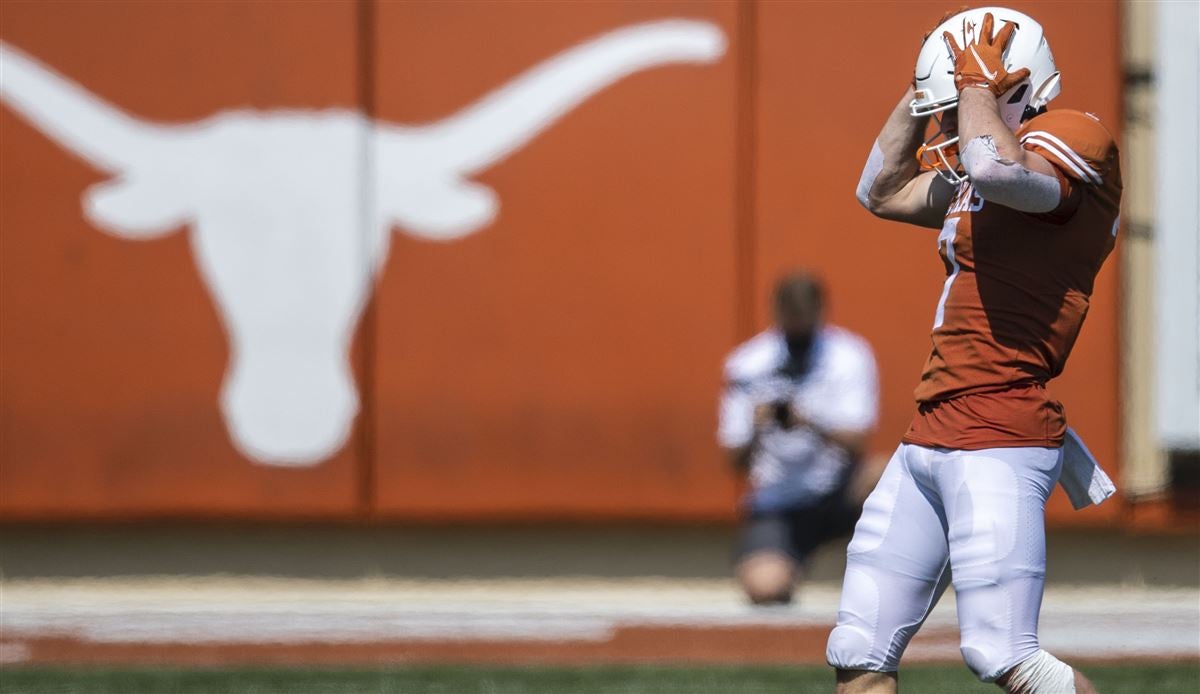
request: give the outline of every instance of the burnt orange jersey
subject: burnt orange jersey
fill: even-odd
[[[1023,146],[1047,159],[1055,167],[1063,196],[1058,209],[1046,214],[1027,213],[985,201],[968,182],[961,184],[947,214],[937,244],[948,274],[933,319],[932,350],[915,393],[920,409],[906,440],[914,443],[961,448],[1025,445],[1060,445],[1065,428],[1061,407],[1046,396],[1040,385],[1062,372],[1086,315],[1096,274],[1114,246],[1122,187],[1117,147],[1109,131],[1092,115],[1061,109],[1032,118],[1016,133]],[[1012,401],[1000,407],[985,404],[1004,391],[1013,390]],[[990,394],[976,402],[958,399],[975,394]],[[979,429],[980,418],[986,425],[972,434],[962,429]]]

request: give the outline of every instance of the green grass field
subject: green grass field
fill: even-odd
[[[344,694],[801,694],[832,692],[832,673],[825,667],[588,667],[584,668],[450,667],[441,666],[386,669],[249,669],[225,670],[79,669],[7,668],[0,670],[0,694]],[[1200,663],[1152,665],[1112,665],[1084,668],[1103,694],[1195,694],[1200,691]],[[945,666],[913,666],[901,672],[902,691],[911,694],[968,694],[1000,691],[994,687],[976,682],[961,665]]]

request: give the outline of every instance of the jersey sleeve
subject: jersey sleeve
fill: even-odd
[[[1116,162],[1117,148],[1113,136],[1094,116],[1076,111],[1062,110],[1047,112],[1029,121],[1018,136],[1023,147],[1042,156],[1054,166],[1069,185],[1077,182],[1091,186],[1101,186]]]

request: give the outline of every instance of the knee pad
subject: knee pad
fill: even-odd
[[[842,603],[839,607],[837,622],[828,639],[826,656],[828,664],[839,669],[882,671],[895,671],[899,663],[889,662],[888,654],[877,645],[877,626],[879,619],[880,598],[878,584],[864,568],[852,566],[847,569],[844,580]]]
[[[964,640],[960,647],[960,652],[964,661],[967,666],[977,678],[984,682],[993,682],[1004,674],[1007,669],[1012,667],[1007,653],[1000,653],[979,639],[975,639],[970,642]]]
[[[885,664],[872,656],[872,638],[866,633],[856,627],[844,625],[835,627],[831,633],[827,645],[826,658],[829,665],[835,668],[845,670],[864,670],[879,671],[884,668]]]
[[[1003,688],[1011,694],[1076,694],[1074,670],[1043,650],[1039,650],[1037,654],[1023,661],[1011,670],[1011,676]]]

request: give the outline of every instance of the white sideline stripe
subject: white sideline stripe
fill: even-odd
[[[0,658],[24,659],[30,638],[67,637],[94,643],[225,644],[338,644],[509,641],[516,643],[602,642],[626,626],[787,628],[830,629],[836,614],[840,587],[833,583],[805,585],[798,605],[782,608],[751,608],[729,582],[699,584],[709,588],[683,589],[675,582],[662,581],[629,587],[521,582],[388,584],[228,583],[32,584],[0,581]],[[1041,642],[1049,651],[1075,657],[1197,657],[1200,653],[1200,592],[1194,589],[1088,588],[1052,586],[1047,591],[1040,622]],[[954,594],[945,595],[911,645],[910,660],[958,660]]]
[[[1086,178],[1097,185],[1101,183],[1102,179],[1098,172],[1082,157],[1061,140],[1052,134],[1045,131],[1033,131],[1022,137],[1022,142],[1031,141],[1049,150],[1079,174],[1081,178]]]
[[[619,600],[585,609],[560,604],[526,605],[506,608],[466,601],[436,605],[373,605],[333,600],[262,605],[244,601],[152,607],[64,604],[15,604],[6,597],[3,616],[3,636],[9,644],[28,638],[69,637],[100,643],[225,644],[352,644],[446,640],[468,643],[482,640],[525,642],[568,641],[605,642],[623,625],[701,627],[727,626],[829,628],[837,606],[824,602],[779,609],[756,609],[732,601],[714,606],[710,601],[654,608],[646,604],[622,605]],[[1047,649],[1066,654],[1100,657],[1197,655],[1195,641],[1200,614],[1180,608],[1182,604],[1195,604],[1193,599],[1151,600],[1132,604],[1084,598],[1043,606],[1040,639]],[[942,659],[945,652],[956,658],[956,648],[945,647],[946,635],[956,633],[953,600],[937,607],[913,645],[918,659]],[[11,656],[20,657],[20,646],[13,646]]]
[[[353,617],[344,614],[272,615],[237,613],[215,613],[199,615],[147,615],[130,613],[79,622],[70,619],[36,623],[19,619],[5,624],[6,637],[74,637],[97,643],[241,644],[356,643],[443,641],[514,641],[518,642],[569,641],[604,642],[612,637],[616,625],[609,619],[549,618],[530,615],[520,618],[478,618],[448,619],[443,616],[425,619],[359,616]]]
[[[673,605],[592,606],[585,608],[554,604],[507,607],[466,602],[437,606],[326,604],[192,604],[161,608],[95,605],[4,606],[4,634],[9,637],[74,636],[105,643],[157,642],[162,643],[362,643],[386,641],[479,640],[546,641],[580,640],[603,641],[610,639],[618,628],[627,625],[703,627],[722,626],[781,627],[817,627],[827,625],[835,608],[827,604],[818,609],[757,610],[736,602],[725,606]]]

